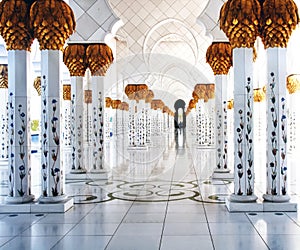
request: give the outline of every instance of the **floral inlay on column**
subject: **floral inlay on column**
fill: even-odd
[[[253,101],[252,88],[251,79],[249,78],[247,79],[246,92],[246,97],[247,101],[246,110],[246,129],[245,133],[246,145],[248,151],[247,158],[247,179],[248,183],[247,188],[247,195],[252,195],[253,193],[252,181],[253,175],[253,129],[252,127],[253,123],[252,119],[253,111],[252,112],[253,106]]]
[[[9,193],[6,199],[6,203],[21,203],[30,202],[35,198],[31,193],[31,185],[30,144],[29,107],[28,91],[29,69],[30,48],[34,38],[29,23],[29,14],[31,3],[27,1],[20,1],[4,0],[0,2],[0,34],[3,38],[6,44],[6,48],[8,51],[8,73],[7,77],[9,82],[8,86],[9,100],[8,110],[9,138],[8,148],[9,174]],[[5,81],[5,77],[1,79],[1,89]],[[4,74],[2,67],[1,77]]]
[[[9,119],[9,130],[8,128],[9,134],[9,155],[10,153],[9,162],[9,196],[14,196],[14,189],[13,191],[14,184],[14,180],[15,176],[14,175],[15,169],[14,158],[15,156],[11,149],[11,148],[14,144],[14,135],[15,131],[14,124],[14,113],[13,96],[13,92],[9,93],[9,98],[8,103],[9,111],[8,115]]]
[[[272,149],[267,154],[267,187],[266,192],[263,196],[265,201],[278,202],[286,202],[290,199],[287,193],[287,126],[286,103],[286,91],[285,87],[286,75],[286,50],[290,36],[300,20],[296,3],[292,0],[280,0],[276,1],[266,0],[262,3],[261,30],[261,38],[267,53],[267,64],[269,84],[267,86],[267,147]]]
[[[72,147],[72,151],[71,155],[72,159],[71,173],[85,173],[86,171],[83,166],[82,162],[83,162],[82,156],[83,152],[83,126],[82,122],[83,102],[83,93],[82,86],[83,78],[85,75],[87,67],[88,67],[86,59],[86,44],[70,44],[63,50],[63,61],[68,68],[70,73],[71,79],[71,130],[70,139]]]
[[[217,150],[216,154],[217,158],[217,169],[214,171],[219,171],[228,172],[227,161],[227,145],[228,147],[227,138],[227,109],[226,105],[227,95],[227,81],[226,77],[232,65],[232,48],[229,42],[213,42],[208,48],[206,54],[206,60],[209,64],[214,72],[215,78],[216,94],[215,103],[216,111],[217,133],[216,141],[217,143]]]
[[[42,194],[39,201],[43,203],[56,203],[64,200],[68,197],[64,193],[64,177],[63,164],[61,152],[60,132],[61,122],[61,104],[60,97],[62,94],[60,90],[60,66],[62,51],[64,50],[65,42],[74,31],[76,26],[74,14],[69,5],[64,0],[37,0],[32,5],[30,11],[30,23],[34,36],[38,40],[41,53],[42,91],[42,112],[41,116],[42,140]]]
[[[254,52],[253,47],[260,30],[260,24],[261,6],[260,1],[256,0],[243,1],[239,0],[229,0],[223,4],[220,13],[220,27],[228,37],[232,50],[234,70],[234,98],[235,102],[234,123],[234,177],[235,179],[234,192],[229,199],[232,202],[254,202],[258,198],[253,194],[254,186],[253,149],[253,121],[252,117],[253,95],[253,85],[252,81],[253,69],[252,61]]]
[[[95,173],[99,170],[103,169],[103,132],[103,115],[102,100],[103,96],[101,91],[104,90],[103,83],[98,81],[102,78],[98,77],[105,77],[107,71],[109,67],[112,63],[114,59],[113,53],[111,49],[107,44],[103,43],[97,43],[93,44],[89,44],[87,47],[86,52],[87,63],[91,73],[93,84],[93,105],[93,150],[93,172]],[[101,121],[97,120],[101,117]],[[120,101],[117,105],[118,105],[122,102]],[[101,103],[100,105],[99,100]]]

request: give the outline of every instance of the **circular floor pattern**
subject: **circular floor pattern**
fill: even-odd
[[[212,185],[226,185],[232,183],[232,181],[226,180],[206,180],[202,182],[203,184]]]
[[[203,203],[210,203],[225,204],[225,198],[229,195],[227,194],[212,194],[206,197],[203,197],[199,195],[199,196],[193,198],[192,200]]]
[[[106,202],[112,200],[111,198],[107,197],[106,197],[103,199],[100,198],[100,197],[93,195],[74,195],[69,197],[73,197],[74,201],[74,204],[82,204],[99,203]]]
[[[116,186],[121,190],[116,190],[115,192],[111,192],[108,196],[112,198],[123,200],[131,201],[148,202],[154,202],[171,201],[176,200],[189,199],[194,197],[198,195],[198,190],[197,185],[190,182],[182,182],[174,183],[158,181],[151,181],[151,183],[143,182],[130,182]]]

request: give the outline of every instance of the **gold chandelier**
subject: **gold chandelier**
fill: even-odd
[[[8,66],[6,65],[0,65],[0,88],[8,88]]]
[[[37,92],[40,97],[41,93],[41,78],[42,77],[38,76],[34,79],[34,81],[33,85]]]
[[[253,89],[253,101],[256,102],[261,102],[265,100],[265,93],[263,88],[255,88],[257,89]]]
[[[299,89],[300,91],[300,75],[298,74],[292,74],[288,76],[286,82],[286,86],[289,93],[290,94],[292,94],[298,91]]]
[[[229,99],[231,100],[227,101],[227,109],[231,110],[232,109],[234,108],[234,100],[233,99]]]
[[[64,84],[63,87],[63,100],[70,101],[71,99],[71,85],[69,84]]]

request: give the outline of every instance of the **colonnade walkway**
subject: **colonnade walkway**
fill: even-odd
[[[248,249],[298,249],[298,244],[300,240],[300,216],[296,213],[229,213],[224,204],[225,197],[233,191],[233,180],[214,180],[210,178],[215,165],[215,154],[213,149],[195,147],[190,138],[182,138],[175,142],[172,135],[162,141],[162,137],[157,137],[147,150],[127,150],[126,143],[122,144],[122,139],[117,143],[112,142],[106,145],[108,176],[108,180],[67,180],[66,187],[66,193],[74,198],[75,206],[64,214],[0,214],[0,249],[7,249],[128,249],[152,249],[190,249],[221,249],[241,250]],[[259,178],[259,171],[257,175],[256,195],[263,193],[263,182]],[[6,194],[6,184],[2,180],[0,188],[2,199]],[[32,188],[36,193],[39,188],[38,184]],[[297,199],[300,195],[294,192],[293,199]]]

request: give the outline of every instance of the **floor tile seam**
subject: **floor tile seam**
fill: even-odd
[[[178,156],[178,154],[176,150],[175,160],[174,164],[172,168],[172,174],[170,184],[171,184],[169,188],[169,192],[168,199],[165,210],[165,214],[163,222],[161,234],[159,242],[159,250],[160,250],[162,246],[163,238],[165,227],[166,220],[168,209],[169,204],[170,200],[170,196],[172,183],[175,169],[176,164],[176,160]]]
[[[264,239],[260,233],[251,220],[248,214],[246,213],[244,213],[248,219],[250,223],[253,227],[255,231],[256,231],[258,236],[260,237],[268,249],[271,250],[267,243]]]
[[[205,217],[208,230],[211,242],[214,250],[216,249],[215,246],[212,235],[208,220],[208,218],[205,206],[204,207],[204,202],[201,202],[202,204],[203,209]],[[192,159],[191,163],[192,161],[192,167],[193,167],[196,178],[197,183],[199,191],[199,196],[201,197],[201,201],[203,201],[203,199],[200,188],[199,181],[199,175],[198,177],[197,172],[195,168],[194,162]],[[192,154],[191,150],[190,152]],[[188,149],[190,150],[192,149]]]
[[[300,221],[297,221],[297,218],[296,220],[290,216],[290,215],[285,212],[284,214],[293,222],[299,227],[300,227]]]
[[[68,235],[78,224],[79,226],[79,222],[77,223],[76,223],[72,226],[74,227],[71,227],[64,235],[60,235],[62,236],[61,239],[60,239],[55,243],[51,249],[52,249],[58,245],[66,236],[70,236]],[[70,223],[64,223],[64,225],[67,224],[72,224]],[[57,236],[59,236],[58,234]]]
[[[120,222],[119,224],[118,222],[118,225],[113,234],[108,241],[104,249],[106,250],[109,246],[109,245],[111,242],[113,238],[122,224],[123,222],[124,224],[124,220],[127,215],[132,207],[134,203],[134,201],[133,201],[128,209],[122,218]]]
[[[13,237],[11,238],[3,244],[1,246],[0,244],[0,248],[4,247],[6,245],[10,242],[14,240],[16,238],[22,236],[20,235],[17,235],[13,236],[2,236],[5,237]]]

